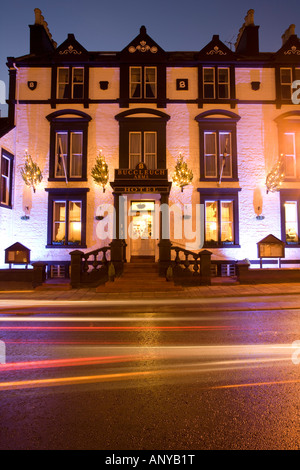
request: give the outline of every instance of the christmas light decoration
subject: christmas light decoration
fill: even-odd
[[[105,160],[106,159],[102,156],[102,152],[101,149],[98,157],[97,157],[95,166],[92,169],[91,174],[96,184],[101,185],[104,193],[105,191],[105,186],[106,186],[108,182],[109,174],[108,166]]]
[[[189,169],[186,162],[184,162],[181,153],[180,153],[178,159],[176,163],[175,170],[173,177],[173,180],[174,184],[180,187],[182,192],[183,192],[184,185],[185,186],[191,183],[193,179],[193,174],[192,170]]]
[[[285,176],[284,173],[284,158],[283,154],[281,154],[277,162],[268,174],[266,178],[266,182],[267,192],[275,192],[279,190]]]
[[[41,170],[35,162],[33,162],[32,158],[26,151],[25,156],[25,162],[24,166],[21,170],[20,172],[22,177],[24,181],[27,186],[32,187],[34,194],[36,191],[36,186],[42,181],[43,177]]]

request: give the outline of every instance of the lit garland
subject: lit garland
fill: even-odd
[[[284,180],[285,175],[284,174],[284,162],[283,155],[282,153],[276,164],[268,174],[266,178],[266,182],[267,192],[275,192],[279,190],[281,185]]]
[[[103,190],[104,193],[105,191],[105,186],[106,186],[108,182],[109,174],[108,166],[106,162],[104,157],[102,155],[100,149],[100,153],[96,160],[96,164],[95,165],[92,169],[91,174],[96,184],[102,186]]]
[[[32,187],[34,194],[36,191],[36,186],[42,181],[43,177],[42,173],[39,167],[36,163],[34,163],[31,156],[26,153],[25,156],[25,162],[24,166],[21,170],[20,172],[22,177],[24,181],[27,186]]]
[[[184,162],[181,153],[180,153],[178,159],[176,163],[175,170],[173,177],[173,180],[174,184],[180,187],[182,192],[183,192],[183,187],[191,183],[193,179],[193,174],[192,170],[189,169],[186,162]]]

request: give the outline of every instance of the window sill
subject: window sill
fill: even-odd
[[[10,209],[11,210],[13,208],[12,205],[7,205],[3,203],[0,203],[0,207],[7,208],[5,209]]]
[[[68,182],[86,182],[89,180],[85,177],[81,178],[68,178]],[[53,178],[51,177],[47,179],[49,180],[47,181],[52,182],[61,182],[65,183],[66,181],[65,177],[59,178]]]
[[[71,250],[82,248],[87,248],[87,246],[86,244],[82,245],[78,245],[74,244],[74,245],[69,244],[71,245],[55,244],[57,245],[52,244],[48,244],[44,247],[46,248],[59,249],[73,249]]]
[[[212,245],[214,246],[204,243],[203,248],[208,249],[209,251],[209,249],[232,248],[239,248],[242,247],[238,244],[220,244]]]

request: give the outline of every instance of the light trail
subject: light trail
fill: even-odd
[[[209,387],[209,389],[216,389],[214,390],[221,389],[232,389],[237,388],[252,387],[263,386],[274,385],[289,384],[300,383],[300,379],[293,379],[289,380],[275,381],[264,382],[248,383],[240,384],[224,385],[212,387]]]
[[[0,392],[3,390],[11,390],[29,388],[34,388],[47,387],[82,384],[92,383],[104,381],[120,380],[134,378],[142,378],[146,376],[152,375],[156,373],[156,371],[141,371],[137,372],[130,372],[111,374],[105,374],[89,376],[68,377],[30,380],[7,382],[0,382]]]
[[[190,325],[192,326],[105,326],[59,326],[1,326],[0,331],[15,331],[13,330],[22,331],[90,331],[160,331],[176,331],[209,330],[246,330],[254,328],[249,328],[229,326],[220,325],[214,326],[196,326]]]
[[[113,356],[91,357],[78,358],[60,359],[34,361],[18,362],[12,363],[0,364],[0,372],[3,372],[17,370],[40,369],[50,368],[69,367],[87,365],[102,364],[121,363],[133,361],[136,361],[142,357],[127,355],[129,356]]]

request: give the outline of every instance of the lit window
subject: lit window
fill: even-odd
[[[55,245],[81,245],[81,201],[53,201],[53,234],[52,243]]]
[[[228,193],[228,190],[224,190],[224,194],[215,190],[200,190],[200,202],[204,207],[204,225],[205,239],[204,246],[207,247],[227,246],[226,247],[238,246],[238,240],[239,236],[238,231],[238,196],[237,192],[232,192]]]
[[[297,202],[295,201],[286,201],[284,205],[285,213],[285,233],[286,243],[293,244],[297,244],[299,239],[298,238],[298,213]]]

